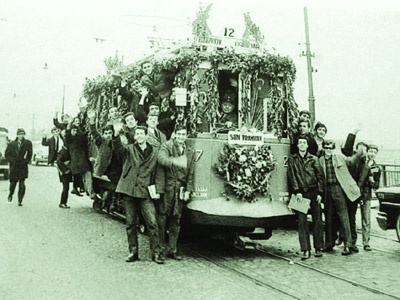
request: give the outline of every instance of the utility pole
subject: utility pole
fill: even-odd
[[[312,75],[313,69],[311,61],[311,57],[315,57],[315,53],[311,53],[310,46],[309,30],[308,25],[308,20],[307,7],[304,7],[304,20],[305,24],[306,44],[306,53],[302,52],[302,56],[306,56],[307,58],[308,79],[309,93],[308,102],[309,100],[309,109],[311,116],[311,123],[313,126],[315,119],[315,101],[313,89],[313,84]]]
[[[65,84],[63,87],[63,91],[62,106],[62,113],[61,111],[63,117],[64,113],[64,109],[65,97]]]

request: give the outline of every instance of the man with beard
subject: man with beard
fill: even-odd
[[[17,138],[13,141],[8,144],[5,153],[5,159],[9,162],[10,168],[9,177],[10,185],[9,190],[8,201],[11,202],[17,183],[19,184],[18,191],[18,205],[22,207],[22,203],[25,193],[26,189],[25,184],[25,179],[28,178],[28,165],[32,157],[32,144],[30,140],[25,139],[25,130],[20,127],[17,131]]]

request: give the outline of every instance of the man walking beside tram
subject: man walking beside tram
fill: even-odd
[[[159,165],[156,176],[156,186],[157,192],[165,194],[156,202],[157,214],[159,225],[159,232],[164,254],[168,257],[180,261],[182,257],[178,255],[177,242],[180,230],[180,222],[183,204],[184,202],[189,200],[193,191],[194,170],[195,158],[194,151],[186,145],[187,135],[187,131],[186,127],[178,125],[175,130],[175,137],[161,145],[158,157],[158,161]],[[168,229],[168,239],[165,235]]]
[[[324,182],[323,173],[318,161],[317,157],[308,152],[309,142],[308,137],[300,135],[297,140],[297,153],[291,156],[288,161],[288,177],[293,193],[298,197],[302,197],[311,200],[310,205],[312,219],[314,224],[313,229],[313,242],[315,250],[315,257],[321,257],[324,244],[323,237],[322,212],[321,205],[322,196],[324,193]],[[303,253],[301,259],[303,260],[308,259],[311,255],[310,251],[311,249],[307,217],[307,213],[296,211],[298,218],[298,232],[301,250]]]

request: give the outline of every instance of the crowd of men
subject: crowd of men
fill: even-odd
[[[370,215],[372,190],[379,188],[380,175],[381,171],[375,160],[379,149],[376,145],[358,142],[353,150],[358,129],[349,134],[341,151],[335,151],[336,145],[334,141],[325,139],[327,128],[323,123],[317,122],[314,127],[314,132],[311,131],[310,115],[308,111],[301,111],[300,115],[298,132],[293,139],[291,147],[291,155],[288,162],[288,176],[291,194],[295,197],[295,201],[309,201],[310,211],[313,222],[313,244],[315,251],[315,257],[321,257],[323,252],[334,252],[334,247],[343,243],[342,255],[360,252],[357,246],[356,215],[359,205],[361,210],[362,232],[362,242],[364,250],[371,251],[370,240],[370,232],[371,226]],[[303,260],[310,258],[311,254],[310,234],[307,219],[307,213],[296,211],[298,218],[298,231]],[[323,212],[325,217],[325,233],[322,216]]]
[[[146,61],[142,65],[143,76],[132,81],[130,95],[117,107],[108,107],[105,123],[100,122],[98,113],[88,107],[72,119],[67,115],[61,116],[61,121],[55,116],[51,137],[43,136],[42,144],[49,147],[48,164],[57,164],[62,190],[59,207],[68,209],[68,197],[71,181],[73,185],[71,193],[81,197],[83,191],[96,203],[101,203],[101,207],[112,211],[118,202],[123,203],[129,252],[127,262],[138,261],[138,229],[140,223],[145,223],[149,238],[153,262],[164,263],[166,255],[180,261],[177,249],[177,241],[180,229],[180,221],[183,202],[190,200],[193,191],[194,161],[193,151],[186,143],[188,133],[186,127],[180,125],[183,115],[174,113],[171,107],[174,97],[171,87],[172,82],[169,74],[155,74],[151,63]],[[309,111],[301,111],[297,134],[292,138],[291,153],[288,163],[288,175],[290,192],[299,201],[310,200],[310,211],[313,221],[313,240],[316,257],[321,257],[323,252],[332,252],[334,247],[342,242],[344,246],[342,254],[347,255],[357,251],[356,214],[359,205],[361,209],[363,249],[370,252],[370,207],[372,190],[379,186],[380,170],[375,161],[378,150],[377,146],[360,142],[354,147],[357,130],[348,135],[346,142],[340,153],[333,152],[336,146],[334,141],[325,139],[327,127],[318,121],[312,130]],[[28,164],[32,156],[32,143],[24,138],[24,129],[17,129],[17,139],[8,145],[5,156],[10,163],[10,192],[7,200],[11,202],[17,183],[19,183],[18,202],[21,207],[25,191],[24,182],[28,175]],[[222,116],[221,121],[227,129],[237,126],[236,100],[234,89],[238,84],[230,79],[228,87],[221,97]],[[298,217],[298,228],[302,259],[308,259],[311,255],[310,236],[306,212],[296,212]],[[115,187],[115,191],[107,191],[98,196],[93,187],[93,175],[97,177],[106,176]],[[321,215],[325,214],[325,228]]]

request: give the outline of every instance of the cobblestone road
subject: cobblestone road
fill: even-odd
[[[258,251],[240,251],[229,249],[209,240],[190,240],[184,243],[184,260],[180,262],[169,261],[164,265],[158,265],[150,261],[147,239],[141,237],[140,262],[132,264],[124,263],[127,252],[124,225],[110,217],[93,212],[88,199],[70,195],[71,210],[58,209],[59,196],[61,189],[55,168],[31,166],[27,186],[25,205],[19,208],[15,202],[7,203],[8,182],[0,180],[0,299],[212,299],[393,299],[393,297],[377,294],[346,282],[303,267]],[[400,243],[373,237],[372,247],[384,248],[386,252],[375,250],[368,253],[364,252],[348,257],[342,257],[339,250],[320,259],[312,258],[306,262],[308,266],[372,286],[389,294],[400,295],[400,282],[398,270],[400,265]],[[300,263],[296,231],[275,231],[271,239],[262,243],[266,251]],[[395,239],[395,232],[384,232],[374,228],[377,234]],[[286,295],[278,290],[286,291]]]

